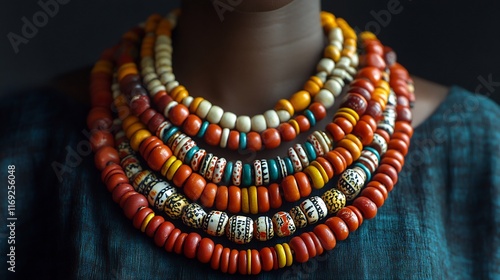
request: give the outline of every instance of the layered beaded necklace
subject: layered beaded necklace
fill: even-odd
[[[92,108],[87,119],[97,167],[114,201],[120,205],[135,227],[154,239],[155,245],[199,261],[225,273],[255,274],[292,265],[293,261],[302,262],[333,248],[359,227],[364,220],[373,218],[397,182],[412,135],[410,106],[414,100],[412,82],[406,70],[396,62],[394,52],[381,44],[373,34],[365,32],[358,36],[344,20],[325,12],[321,12],[321,23],[330,43],[324,48],[324,56],[317,65],[317,73],[306,81],[303,88],[287,99],[278,100],[274,108],[254,116],[238,116],[200,97],[191,97],[186,88],[177,82],[173,73],[171,35],[180,11],[175,10],[163,18],[154,14],[144,24],[125,33],[118,45],[105,51],[92,70],[90,87]],[[230,161],[198,146],[194,138],[213,146],[235,150],[271,150],[316,126],[345,90],[345,95],[331,122],[322,130],[314,130],[303,144],[295,144],[287,150],[287,154],[270,159],[260,159],[247,163],[243,160]],[[254,248],[238,249],[226,247],[224,241],[216,243],[220,236],[225,236],[232,242],[243,245],[265,240],[267,245],[274,236],[286,241],[267,247],[257,243]],[[284,203],[290,203],[289,212],[281,209]],[[192,229],[189,233],[180,231],[185,225]],[[357,49],[358,40],[363,50]]]

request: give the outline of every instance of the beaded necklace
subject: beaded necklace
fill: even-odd
[[[184,233],[161,214],[167,207],[161,207],[162,196],[166,200],[179,194],[172,185],[183,188],[187,197],[195,201],[210,188],[207,184],[202,184],[202,176],[174,156],[170,148],[144,128],[148,128],[156,133],[165,120],[161,114],[145,109],[134,118],[129,116],[138,108],[128,107],[126,98],[117,94],[115,104],[119,119],[114,122],[110,108],[113,92],[126,92],[128,84],[112,85],[113,59],[118,48],[105,51],[91,72],[91,92],[92,108],[87,121],[92,134],[93,144],[96,166],[102,173],[101,178],[111,193],[114,201],[120,204],[128,218],[133,220],[133,225],[154,239],[156,245],[190,258],[195,258],[225,273],[255,274],[292,265],[293,261],[304,262],[311,258],[335,247],[337,240],[343,240],[360,226],[363,220],[373,218],[384,202],[397,180],[398,173],[402,168],[412,132],[410,104],[413,100],[411,81],[406,70],[395,62],[395,55],[390,49],[382,47],[373,34],[363,33],[361,38],[366,49],[372,49],[360,61],[363,67],[356,74],[357,79],[352,82],[345,102],[354,106],[369,92],[366,109],[369,113],[357,118],[352,112],[338,111],[339,116],[326,129],[331,143],[336,142],[337,148],[325,151],[303,170],[281,178],[284,196],[296,197],[297,191],[284,191],[309,183],[309,194],[311,187],[321,188],[335,175],[341,174],[337,189],[333,188],[325,192],[322,197],[315,196],[308,198],[289,212],[278,211],[272,221],[269,217],[259,218],[254,222],[250,218],[238,215],[228,218],[226,226],[219,226],[219,222],[226,220],[221,212],[214,210],[204,215],[198,210],[205,211],[196,203],[188,203],[175,213],[186,223],[193,225],[212,235],[218,235],[225,232],[229,239],[238,243],[248,243],[254,234],[258,240],[271,238],[271,224],[280,236],[290,236],[294,233],[282,234],[296,221],[306,221],[298,225],[316,224],[321,218],[331,215],[324,223],[316,225],[313,230],[293,237],[289,241],[260,249],[236,250],[216,243],[209,237],[202,237],[198,232]],[[135,78],[136,72],[128,56],[119,56],[116,78],[120,81]],[[247,200],[252,197],[252,202],[242,202],[253,214],[258,212],[257,186],[241,189],[241,193],[247,192]],[[136,29],[125,34],[120,47],[121,51],[130,47],[130,43],[138,40],[141,30]],[[352,203],[336,204],[326,203],[332,201],[341,203],[342,199],[330,200],[329,195],[347,196]],[[138,158],[134,158],[134,151],[138,151],[153,171],[144,170]],[[380,57],[384,58],[390,71],[387,76],[375,66],[380,66]],[[335,19],[332,14],[322,13],[322,21],[334,26]],[[174,152],[183,141],[179,134],[171,139]],[[167,181],[157,180],[153,172],[161,170]],[[130,105],[134,104],[133,100],[145,100],[140,93],[129,100]],[[120,125],[126,131],[116,133],[116,140],[111,136]],[[308,196],[306,187],[304,193],[299,192],[299,198]],[[208,215],[218,221],[211,223]],[[160,209],[160,213],[155,213],[152,208]],[[275,197],[278,201],[282,196],[278,193]],[[362,190],[365,180],[369,182]],[[358,127],[363,121],[367,124]],[[269,207],[263,207],[266,213]],[[316,209],[311,212],[304,209]]]

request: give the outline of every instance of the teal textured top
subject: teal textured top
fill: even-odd
[[[387,279],[393,278],[414,279],[500,279],[500,106],[488,99],[454,86],[440,106],[426,121],[416,128],[406,162],[397,184],[374,219],[364,221],[360,228],[343,241],[338,241],[335,249],[302,264],[297,263],[286,269],[261,273],[257,278],[268,279]],[[4,260],[1,275],[50,279],[199,279],[246,278],[239,275],[225,275],[196,260],[191,260],[156,247],[151,238],[135,229],[100,181],[100,175],[93,163],[93,156],[86,148],[85,120],[88,107],[53,92],[43,90],[3,99],[0,103],[2,114],[0,168],[5,181],[7,165],[15,165],[16,189],[15,274],[7,270],[8,265]],[[7,241],[9,229],[4,226],[1,230],[1,254],[4,259],[11,249]],[[1,196],[2,213],[7,213],[6,189]]]

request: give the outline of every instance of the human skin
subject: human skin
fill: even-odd
[[[290,97],[293,93],[300,89],[309,76],[315,74],[315,67],[321,57],[325,42],[324,36],[318,20],[321,9],[320,1],[283,0],[279,1],[242,1],[231,10],[224,11],[222,20],[216,6],[211,1],[185,0],[182,4],[182,11],[174,37],[174,51],[173,58],[174,72],[178,81],[186,86],[191,96],[200,96],[223,108],[234,113],[252,115],[261,113],[273,107],[277,100]],[[413,110],[413,126],[417,127],[434,111],[446,95],[448,88],[414,76],[417,101]],[[271,156],[277,153],[281,154],[286,151],[279,148],[271,153],[263,152],[260,156]],[[318,127],[332,119],[330,114]],[[228,157],[232,156],[222,151],[217,151]],[[341,15],[348,20],[349,15]],[[299,142],[306,139],[297,138]]]

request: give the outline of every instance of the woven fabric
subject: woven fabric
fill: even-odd
[[[361,227],[344,241],[338,241],[335,249],[304,264],[295,264],[291,267],[258,275],[262,279],[447,279],[500,279],[500,107],[489,99],[470,93],[459,87],[452,87],[446,99],[425,123],[415,129],[409,154],[396,186],[374,219],[364,221]],[[225,275],[197,261],[165,251],[155,246],[152,239],[134,228],[100,180],[100,175],[93,163],[93,155],[89,153],[85,121],[88,106],[49,90],[41,90],[6,98],[0,101],[2,116],[0,162],[2,181],[7,181],[7,165],[15,165],[16,185],[16,273],[8,272],[6,262],[8,228],[1,226],[2,280],[11,277],[45,279],[208,279],[242,278],[242,276]],[[3,189],[0,202],[2,221],[6,221],[7,189]]]

